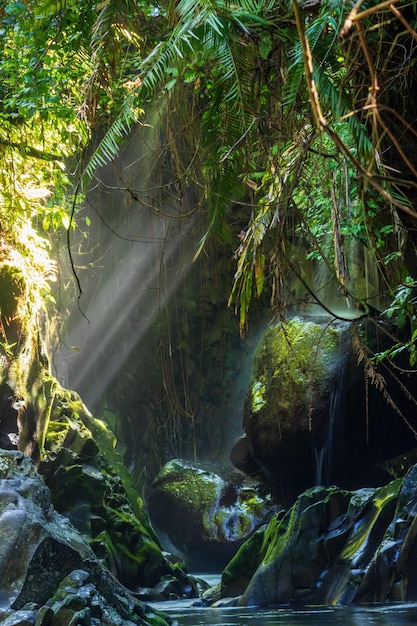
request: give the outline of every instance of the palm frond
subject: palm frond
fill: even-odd
[[[134,95],[130,95],[125,100],[117,116],[103,136],[94,152],[90,157],[82,173],[81,180],[84,187],[90,181],[96,170],[112,161],[117,155],[122,141],[126,139],[134,124],[138,123],[140,112],[135,104]]]
[[[141,67],[143,74],[143,90],[151,92],[155,90],[158,85],[162,84],[172,67],[181,67],[183,58],[196,53],[197,49],[204,43],[205,30],[209,29],[221,32],[221,24],[216,17],[210,11],[210,3],[196,2],[186,0],[178,3],[177,10],[177,22],[168,39],[158,44],[147,58],[143,60]]]
[[[118,14],[120,1],[118,0],[106,0],[99,5],[99,14],[93,28],[91,40],[91,44],[94,55],[99,56],[101,51],[108,40],[112,38],[112,30]]]
[[[38,17],[48,18],[55,15],[67,7],[68,4],[74,3],[74,0],[40,0],[34,8],[34,14]]]

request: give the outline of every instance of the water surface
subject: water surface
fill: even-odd
[[[209,608],[193,607],[191,601],[187,602],[165,602],[154,605],[169,615],[173,620],[175,626],[202,626],[206,625],[217,626],[377,626],[406,626],[417,625],[417,604],[401,605],[384,605],[368,607],[346,607],[328,607],[296,609],[282,608],[266,609],[221,608],[215,609]]]

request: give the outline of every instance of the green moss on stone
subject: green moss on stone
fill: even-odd
[[[75,436],[81,439],[80,445],[88,441],[94,442],[106,463],[106,467],[100,467],[100,471],[104,471],[115,480],[120,481],[125,494],[134,514],[140,522],[146,533],[158,544],[158,539],[143,509],[143,503],[138,493],[132,476],[129,472],[121,456],[115,448],[117,440],[104,422],[93,417],[75,392],[63,389],[56,383],[54,395],[53,406],[50,416],[48,429],[45,439],[45,451],[56,453],[64,447],[74,447],[73,438]]]
[[[310,428],[309,420],[314,413],[315,408],[327,402],[339,362],[339,350],[343,329],[295,317],[286,324],[274,325],[267,329],[260,341],[254,359],[253,374],[246,399],[245,412],[245,422],[251,419],[276,425],[277,436],[281,438],[285,432]]]
[[[258,381],[256,381],[251,385],[252,403],[252,413],[256,413],[262,409],[266,403],[265,394],[266,390],[265,385]]]
[[[395,505],[402,483],[401,479],[396,479],[390,483],[376,490],[360,490],[354,493],[350,507],[357,510],[363,508],[365,512],[356,523],[342,554],[342,558],[348,560],[352,560],[357,553],[358,555],[367,543],[374,528],[386,508],[389,510]]]
[[[256,570],[262,561],[264,554],[264,538],[265,526],[255,532],[239,549],[236,554],[223,571],[221,581],[221,597],[227,597],[236,596],[243,593]]]
[[[191,508],[196,508],[210,510],[218,500],[222,486],[222,484],[217,475],[195,467],[188,466],[178,461],[174,460],[166,464],[156,478],[153,484],[156,488],[160,485],[163,485],[163,489],[172,494],[173,498],[180,500]],[[207,516],[206,524],[210,526],[210,518]]]

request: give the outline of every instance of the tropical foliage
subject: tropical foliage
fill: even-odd
[[[223,238],[236,257],[236,272],[229,303],[238,311],[241,333],[245,333],[251,301],[267,294],[276,315],[310,298],[329,309],[313,278],[318,265],[325,268],[352,309],[384,311],[401,326],[412,325],[406,348],[415,351],[414,295],[416,286],[415,239],[416,214],[414,202],[417,176],[414,90],[417,83],[413,58],[416,42],[416,3],[397,0],[387,3],[284,0],[163,0],[156,2],[134,0],[5,2],[0,3],[1,34],[0,173],[2,182],[0,218],[4,237],[22,247],[23,224],[42,230],[76,227],[77,199],[99,166],[111,161],[143,113],[159,108],[165,116],[165,136],[178,189],[194,186],[200,195],[197,204],[206,221],[206,232],[195,252],[197,257],[210,237]],[[372,295],[366,291],[367,276],[352,280],[361,264],[376,267],[381,277]],[[45,251],[44,235],[37,243]]]

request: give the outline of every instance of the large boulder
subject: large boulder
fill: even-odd
[[[269,327],[260,340],[254,359],[252,376],[245,401],[243,425],[251,456],[265,477],[272,482],[282,483],[285,494],[289,499],[323,477],[317,475],[326,459],[322,459],[322,466],[318,462],[318,457],[325,454],[326,432],[329,428],[329,416],[337,401],[342,363],[342,352],[345,335],[345,327],[340,325],[319,323],[295,317],[285,325],[281,324]]]
[[[275,515],[266,527],[261,529],[244,544],[223,572],[220,587],[206,595],[209,600],[219,596],[224,599],[216,601],[215,606],[265,606],[282,604],[337,605],[381,602],[413,602],[417,600],[417,580],[415,574],[415,561],[417,553],[417,466],[414,466],[404,479],[396,479],[384,487],[348,491],[333,487],[316,487],[301,494],[289,511]]]
[[[189,568],[198,571],[210,569],[218,571],[227,563],[238,548],[259,526],[269,520],[278,507],[274,505],[267,489],[255,482],[244,478],[242,474],[232,469],[215,470],[209,466],[195,463],[191,464],[180,460],[173,460],[167,463],[151,485],[148,506],[151,520],[165,546],[185,560]]]
[[[51,504],[50,493],[42,478],[35,469],[32,460],[21,451],[0,451],[0,618],[3,624],[59,624],[63,626],[71,624],[90,624],[93,616],[97,626],[115,624],[122,626],[153,624],[161,626],[169,622],[160,615],[149,611],[124,587],[111,574],[96,557],[89,544],[72,525],[68,519],[57,513]]]

